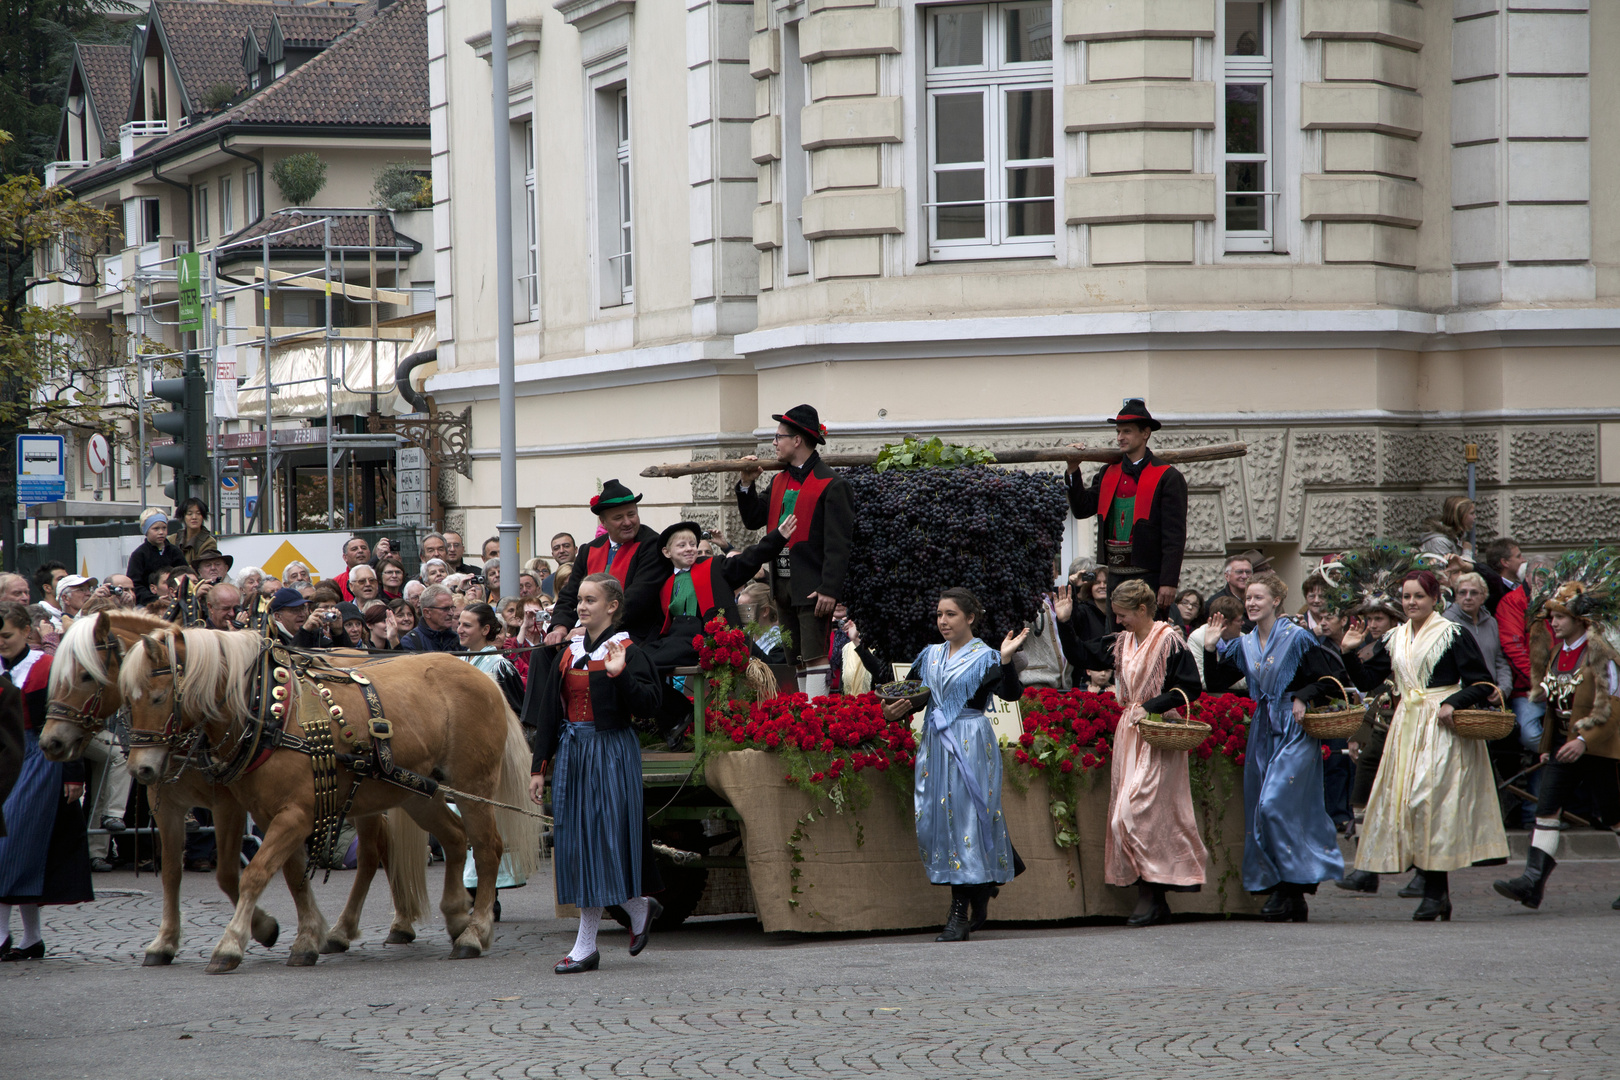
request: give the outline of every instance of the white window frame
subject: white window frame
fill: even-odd
[[[522,184],[526,247],[525,252],[525,272],[519,279],[524,282],[528,305],[528,321],[538,321],[540,312],[539,277],[540,252],[536,168],[535,126],[532,118],[520,127],[523,145],[523,167]]]
[[[803,234],[803,203],[810,191],[810,155],[802,146],[802,110],[809,102],[808,69],[799,56],[799,39],[800,21],[794,20],[783,27],[781,87],[783,129],[782,161],[783,264],[785,278],[811,273],[812,248]]]
[[[1260,22],[1263,36],[1261,53],[1253,56],[1226,56],[1226,2],[1219,4],[1220,26],[1216,42],[1221,55],[1218,59],[1222,77],[1218,101],[1216,143],[1220,158],[1216,174],[1220,212],[1218,223],[1224,254],[1272,253],[1280,249],[1277,240],[1278,202],[1282,193],[1277,179],[1278,131],[1274,110],[1277,67],[1276,0],[1263,0]],[[1227,153],[1227,92],[1229,85],[1255,85],[1261,87],[1260,153]],[[1262,176],[1258,193],[1262,227],[1257,230],[1229,229],[1230,200],[1248,193],[1228,193],[1228,163],[1260,163]]]
[[[599,308],[608,309],[632,305],[634,301],[633,208],[632,167],[627,83],[621,75],[617,82],[593,87],[595,171]]]
[[[632,304],[634,299],[634,240],[630,121],[627,86],[620,86],[614,101],[614,121],[616,133],[615,154],[617,185],[617,225],[619,242],[615,257],[621,304]]]
[[[233,231],[233,215],[232,211],[233,191],[233,178],[229,175],[221,175],[219,179],[220,190],[219,209],[221,234],[222,238],[228,237]]]
[[[196,195],[197,239],[199,243],[207,242],[210,238],[209,212],[210,208],[210,196],[208,184],[197,185]]]
[[[919,8],[925,20],[924,47],[924,129],[926,196],[921,207],[930,260],[1056,257],[1058,215],[1056,150],[1062,143],[1057,124],[1056,60],[1010,63],[1004,62],[1005,35],[1002,2],[970,5],[942,4]],[[980,163],[952,163],[942,166],[935,162],[936,101],[939,96],[978,90],[982,93],[984,154]],[[1005,97],[1011,91],[1044,90],[1053,95],[1053,156],[1031,159],[1005,158]],[[984,172],[985,237],[943,240],[936,235],[936,213],[941,205],[936,178],[943,171],[969,171],[976,167]],[[1012,168],[1051,168],[1053,179],[1053,233],[1033,236],[1010,236],[1006,209],[1013,202],[1034,202],[1048,198],[1040,196],[1015,199],[1008,196],[1007,173]],[[946,10],[982,12],[984,64],[973,67],[935,68],[935,13]],[[1060,1],[1053,0],[1054,35]]]
[[[251,225],[259,221],[262,215],[263,209],[260,205],[258,180],[259,170],[255,167],[250,167],[244,170],[244,226]]]

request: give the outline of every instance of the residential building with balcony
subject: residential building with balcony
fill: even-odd
[[[1620,7],[1576,1],[1514,5],[1495,0],[751,0],[511,0],[507,113],[513,176],[514,265],[491,268],[489,25],[485,7],[429,0],[439,364],[426,386],[440,403],[473,403],[475,476],[459,493],[471,536],[491,531],[498,510],[494,272],[516,280],[520,484],[538,537],[575,527],[598,478],[633,476],[648,463],[762,450],[772,413],[803,400],[818,405],[834,450],[869,449],[910,432],[1001,448],[1102,440],[1122,397],[1140,395],[1167,424],[1156,445],[1247,441],[1246,458],[1190,467],[1189,583],[1212,584],[1225,551],[1260,546],[1286,570],[1373,537],[1415,539],[1420,521],[1466,485],[1465,447],[1477,447],[1478,531],[1550,550],[1620,532],[1620,147],[1620,129],[1600,119],[1620,94],[1620,74],[1594,61],[1620,40]],[[723,477],[642,482],[654,525],[689,517],[739,531]]]

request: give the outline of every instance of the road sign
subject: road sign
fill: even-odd
[[[251,496],[245,498],[245,508],[244,512],[247,520],[252,521],[256,516],[258,500],[258,496]]]
[[[110,449],[107,439],[102,435],[96,432],[87,440],[85,450],[86,462],[92,473],[99,475],[106,470],[110,461]]]
[[[66,488],[65,450],[63,437],[55,435],[18,435],[16,444],[17,470],[17,502],[28,504],[55,501],[64,499]]]
[[[179,332],[192,331],[201,332],[203,328],[203,310],[201,300],[201,273],[200,254],[194,252],[181,255],[177,260],[177,271]]]
[[[219,508],[223,510],[239,509],[241,505],[241,485],[240,478],[235,476],[221,476],[220,483]]]

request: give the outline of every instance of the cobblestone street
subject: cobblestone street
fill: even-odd
[[[321,1077],[847,1077],[851,1075],[1105,1077],[1464,1077],[1612,1078],[1620,1067],[1620,1006],[1614,998],[1620,860],[1561,863],[1542,911],[1532,913],[1494,896],[1489,868],[1453,874],[1454,922],[1415,925],[1391,878],[1375,898],[1322,889],[1308,925],[1269,925],[1250,920],[1188,922],[1140,932],[1112,925],[989,928],[965,946],[934,945],[931,933],[818,937],[762,934],[751,920],[706,919],[655,937],[646,954],[631,961],[618,928],[603,931],[601,972],[564,980],[548,970],[572,942],[573,923],[553,917],[548,878],[503,895],[504,916],[488,958],[449,964],[442,927],[424,927],[415,945],[384,948],[386,893],[374,892],[363,943],[308,970],[285,967],[292,905],[278,882],[266,905],[283,922],[282,941],[273,949],[253,948],[238,973],[208,977],[202,966],[229,909],[207,875],[186,874],[186,941],[173,967],[141,969],[140,952],[158,922],[157,881],[150,876],[98,875],[103,898],[91,906],[47,910],[47,960],[0,969],[1,1074],[6,1080]],[[329,919],[338,912],[350,875],[338,874],[316,890]]]

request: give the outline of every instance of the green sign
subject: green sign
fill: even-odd
[[[201,299],[201,266],[199,253],[187,253],[178,257],[177,266],[179,331],[201,332],[203,328],[203,309]]]

